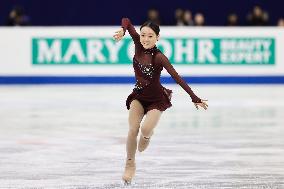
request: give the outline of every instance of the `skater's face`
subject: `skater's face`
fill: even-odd
[[[140,33],[140,42],[145,49],[149,49],[154,47],[157,41],[158,41],[159,35],[155,35],[157,34],[149,27],[145,26],[146,27],[141,28]]]

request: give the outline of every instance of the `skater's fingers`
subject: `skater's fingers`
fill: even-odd
[[[114,35],[113,37],[116,41],[120,41],[122,38],[122,36]]]
[[[121,33],[122,31],[123,30],[118,30],[114,33]]]
[[[202,107],[203,109],[207,110],[208,105],[202,102],[203,103],[194,103],[195,106],[198,111],[199,107],[198,106]]]
[[[123,36],[119,33],[115,33],[117,34],[114,34],[114,36]]]
[[[120,36],[123,36],[123,34],[119,32],[117,32],[113,35],[118,37]]]
[[[204,102],[203,103],[207,108],[208,106],[208,104]]]
[[[122,38],[123,36],[124,35],[116,34],[113,36],[116,38]]]
[[[207,108],[205,104],[200,105],[206,110]]]
[[[196,103],[194,104],[197,110],[199,109],[197,104]]]
[[[207,104],[203,102],[201,105],[206,111],[207,108]]]

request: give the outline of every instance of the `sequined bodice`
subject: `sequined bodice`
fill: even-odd
[[[133,62],[134,63],[133,65],[135,73],[136,81],[135,87],[134,90],[138,91],[142,89],[147,86],[153,82],[154,75],[155,73],[155,69],[152,63],[145,65],[141,63],[137,60],[134,57]]]
[[[144,75],[146,77],[153,78],[154,72],[154,68],[152,64],[151,63],[148,65],[144,65],[138,62],[139,61],[133,60],[136,61],[135,63],[139,69]]]

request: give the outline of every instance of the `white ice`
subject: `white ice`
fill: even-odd
[[[58,188],[62,189],[77,188],[81,189],[98,188],[174,188],[182,189],[195,188],[284,188],[284,85],[195,85],[191,86],[197,95],[208,100],[209,110],[196,110],[187,94],[177,85],[166,85],[174,91],[172,103],[173,107],[164,112],[148,149],[142,153],[137,153],[137,173],[132,186],[124,187],[121,181],[125,158],[125,145],[128,128],[128,112],[125,106],[126,97],[132,90],[133,85],[40,85],[6,86],[2,85],[0,89],[0,188]]]

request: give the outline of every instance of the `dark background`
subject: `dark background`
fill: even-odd
[[[31,25],[38,26],[86,25],[120,25],[120,21],[122,17],[130,17],[134,25],[139,25],[146,20],[147,10],[151,8],[155,8],[159,10],[162,22],[161,25],[169,25],[174,24],[174,12],[176,8],[190,9],[193,14],[200,12],[204,14],[205,16],[206,25],[213,26],[225,25],[227,15],[232,12],[238,13],[240,25],[245,25],[246,16],[252,9],[254,5],[259,5],[266,11],[269,13],[269,25],[276,25],[279,18],[284,16],[283,3],[284,2],[271,0],[262,1],[258,0],[172,0],[155,0],[151,1],[141,0],[137,1],[131,0],[114,1],[100,0],[50,0],[46,1],[40,0],[0,0],[0,25],[5,25],[5,22],[10,10],[16,5],[20,5],[24,7],[27,14],[31,20]]]

